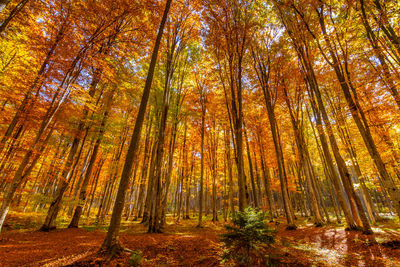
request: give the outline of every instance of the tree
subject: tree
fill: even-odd
[[[222,235],[222,240],[225,244],[227,250],[224,256],[225,259],[229,259],[233,258],[237,264],[249,266],[254,265],[252,254],[258,251],[258,246],[263,245],[267,245],[274,242],[273,230],[268,227],[265,223],[265,214],[252,209],[249,207],[242,211],[237,212],[232,218],[233,225],[225,225],[227,232]]]
[[[227,98],[230,108],[229,114],[232,121],[235,145],[235,157],[238,173],[239,197],[239,210],[242,212],[247,205],[246,182],[244,169],[243,142],[243,62],[247,52],[250,33],[252,25],[251,2],[229,1],[208,1],[206,5],[205,14],[205,18],[209,24],[209,30],[208,34],[211,45],[215,46],[215,56],[219,63],[222,82],[229,85],[229,98]]]
[[[155,66],[157,61],[157,57],[165,24],[167,19],[168,14],[171,3],[171,0],[167,0],[155,43],[143,93],[133,133],[126,158],[117,193],[115,205],[113,210],[110,225],[107,234],[101,249],[104,252],[108,254],[117,254],[122,253],[123,249],[119,242],[118,234],[119,234],[121,220],[123,208],[124,206],[125,196],[129,183],[133,163],[137,150],[140,137],[148,100],[153,78]]]

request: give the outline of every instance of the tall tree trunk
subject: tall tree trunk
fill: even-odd
[[[100,127],[100,130],[96,141],[93,150],[87,169],[85,175],[81,188],[78,201],[78,204],[75,209],[74,214],[68,228],[77,228],[79,224],[80,217],[82,214],[83,209],[83,205],[86,199],[86,193],[95,162],[96,162],[98,152],[99,152],[101,142],[105,131],[105,127],[108,116],[112,103],[112,99],[114,95],[115,89],[113,89],[110,94],[106,100],[105,109]]]
[[[77,152],[80,140],[79,135],[80,132],[78,130],[78,135],[74,139],[72,143],[71,148],[64,166],[62,173],[60,182],[58,183],[56,195],[52,201],[48,210],[47,215],[43,224],[40,229],[42,231],[48,231],[56,228],[55,221],[58,214],[63,196],[66,190],[67,190],[68,184],[71,178],[71,167],[74,161],[76,152]],[[80,130],[82,130],[83,126]]]
[[[396,51],[394,51],[395,56],[398,62],[400,62],[400,38],[396,33],[396,32],[393,28],[388,17],[387,16],[387,12],[384,7],[383,8],[379,0],[373,0],[374,3],[378,11],[380,17],[376,19],[380,27],[390,42],[394,47]],[[396,56],[396,52],[397,50],[397,54]]]
[[[347,61],[345,62],[345,66],[341,68],[342,64],[335,52],[326,30],[323,14],[323,5],[317,11],[319,21],[324,39],[327,44],[332,62],[332,67],[334,70],[342,90],[355,123],[362,137],[366,147],[378,170],[382,180],[382,183],[388,191],[398,216],[400,216],[400,191],[389,174],[378,150],[371,134],[368,123],[365,117],[364,112],[359,104],[356,91],[351,82],[349,71],[347,67]]]
[[[205,104],[206,103],[202,104],[201,125],[201,150],[200,154],[201,160],[200,181],[199,202],[199,208],[198,223],[197,227],[202,227],[203,206],[204,186],[203,178],[204,176],[204,145],[205,125],[205,115],[206,111],[205,106]]]
[[[55,197],[52,201],[48,210],[47,215],[43,224],[40,229],[42,231],[48,231],[56,228],[55,221],[61,206],[62,199],[72,178],[74,172],[77,165],[72,163],[79,160],[76,156],[78,149],[85,127],[87,117],[90,111],[85,107],[82,118],[79,123],[69,153],[62,172],[61,180],[58,185],[57,190]],[[96,91],[96,88],[99,81],[100,77],[95,75],[91,83],[89,91],[89,96],[93,97]],[[79,55],[75,59],[76,59]]]
[[[257,133],[257,139],[261,161],[261,167],[263,175],[264,187],[265,193],[267,200],[268,207],[270,211],[270,213],[271,221],[274,217],[274,209],[273,198],[271,189],[270,174],[268,166],[266,166],[266,162],[265,161],[263,145],[262,145],[260,130],[258,130]]]
[[[62,86],[64,85],[64,80],[54,95],[50,106],[47,110],[43,118],[38,131],[32,145],[30,147],[25,154],[23,159],[17,170],[14,175],[9,190],[5,194],[6,196],[4,200],[0,209],[0,231],[3,224],[6,216],[8,212],[10,203],[13,198],[16,191],[22,183],[25,178],[30,174],[41,154],[34,153],[37,148],[42,152],[47,143],[54,128],[53,128],[49,131],[47,136],[43,142],[42,138],[56,114],[68,96],[67,92],[62,90]],[[56,100],[61,92],[61,99]],[[52,126],[54,127],[55,121]],[[31,157],[35,155],[33,159]]]
[[[286,85],[283,86],[284,90],[285,98],[288,108],[291,119],[292,127],[294,131],[296,143],[298,151],[300,157],[300,161],[299,163],[306,177],[307,184],[309,193],[311,200],[312,208],[314,216],[314,223],[317,227],[322,226],[323,223],[321,213],[319,208],[317,194],[316,189],[313,185],[314,174],[310,168],[311,167],[308,161],[308,149],[306,145],[304,137],[298,117],[297,118],[292,108],[292,104],[290,103],[289,96],[287,90]],[[298,107],[300,108],[301,103],[297,103]]]
[[[100,162],[97,167],[96,173],[95,174],[95,178],[94,185],[92,185],[92,189],[90,194],[89,195],[91,196],[87,210],[87,218],[91,217],[90,216],[90,212],[96,195],[96,190],[98,186],[99,179],[102,168],[106,159],[106,156],[104,156],[104,158],[100,160]]]
[[[366,31],[368,39],[373,49],[374,53],[378,59],[380,64],[382,73],[384,78],[384,83],[391,93],[398,106],[400,109],[400,96],[395,82],[392,77],[389,67],[386,61],[386,58],[379,46],[379,42],[376,36],[369,23],[368,18],[366,13],[364,0],[360,0],[361,8],[361,15],[362,22]]]
[[[178,221],[179,223],[181,210],[182,210],[183,216],[181,217],[185,218],[184,214],[183,205],[183,197],[184,199],[183,190],[185,177],[187,177],[187,154],[186,147],[187,129],[187,125],[185,121],[183,145],[181,152],[181,159],[180,166],[181,170],[182,171],[178,172],[179,177],[178,179],[179,187],[179,194],[180,194],[178,207],[177,218],[177,223]]]
[[[44,79],[45,74],[48,69],[49,63],[57,47],[62,39],[63,39],[66,28],[66,24],[64,21],[57,33],[54,41],[51,46],[47,52],[45,57],[36,75],[34,80],[30,86],[27,93],[25,94],[24,98],[13,117],[13,118],[8,126],[6,131],[0,142],[0,152],[2,152],[7,141],[11,136],[20,119],[32,106],[33,102],[32,97],[36,90],[36,95],[38,95],[41,88],[42,83]]]
[[[54,129],[55,123],[54,123],[48,133],[45,139],[39,148],[39,149],[33,159],[31,160],[31,157],[33,153],[33,148],[29,149],[19,167],[14,175],[13,179],[10,186],[4,195],[4,199],[0,208],[0,232],[3,225],[6,217],[8,213],[10,206],[16,191],[31,172],[34,167],[39,159],[45,147],[51,136]],[[30,160],[30,164],[28,164]]]
[[[148,73],[138,114],[136,120],[134,130],[128,150],[118,190],[109,228],[101,250],[106,253],[113,255],[121,253],[123,249],[119,242],[119,233],[121,220],[125,199],[125,195],[129,185],[129,180],[132,168],[134,158],[135,158],[140,139],[141,130],[143,123],[150,91],[157,59],[158,52],[160,45],[165,23],[166,22],[170,6],[172,0],[167,0],[165,8],[158,32],[152,55]]]
[[[278,130],[278,125],[275,116],[273,102],[271,95],[269,83],[270,65],[270,61],[268,58],[266,63],[262,57],[253,53],[253,56],[255,63],[254,69],[255,68],[259,82],[263,92],[266,107],[270,126],[273,139],[278,168],[283,203],[288,225],[288,229],[296,229],[294,218],[294,214],[290,198],[288,187],[285,167],[283,154],[281,142]]]
[[[327,139],[325,133],[323,129],[321,116],[318,109],[316,108],[315,103],[311,105],[313,105],[314,113],[315,120],[317,125],[316,126],[320,140],[325,159],[328,169],[329,173],[329,177],[332,177],[332,182],[336,191],[339,203],[343,211],[349,228],[352,229],[358,229],[359,226],[356,223],[352,214],[349,209],[346,202],[345,197],[342,191],[340,181],[334,166],[333,159],[330,153]],[[310,123],[314,123],[311,120]],[[312,101],[314,100],[309,100]]]
[[[258,208],[259,206],[257,192],[257,190],[255,182],[254,172],[253,167],[253,163],[251,158],[251,154],[250,150],[249,143],[246,130],[244,130],[244,134],[246,143],[247,156],[249,165],[250,179],[252,187],[252,194],[254,203],[254,207]]]

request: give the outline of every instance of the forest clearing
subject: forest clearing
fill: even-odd
[[[7,266],[400,266],[400,5],[398,1],[366,0],[50,0],[0,0],[0,265]]]

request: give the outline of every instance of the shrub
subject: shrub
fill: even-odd
[[[265,221],[265,213],[257,211],[249,207],[242,212],[237,212],[232,218],[232,224],[225,225],[226,233],[222,234],[222,240],[226,246],[224,257],[224,261],[229,260],[234,260],[239,265],[245,265],[250,266],[252,263],[252,258],[260,256],[259,248],[264,245],[268,245],[274,241],[274,235],[275,231],[269,228]]]
[[[134,267],[140,266],[141,263],[143,259],[142,251],[138,250],[132,252],[128,261],[129,266]]]

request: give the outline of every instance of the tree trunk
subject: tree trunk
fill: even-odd
[[[5,29],[10,21],[15,17],[16,17],[26,4],[29,0],[21,0],[13,9],[4,21],[1,23],[0,28],[0,33],[2,33]],[[0,13],[1,13],[5,6],[2,8],[3,3],[11,0],[0,0]]]
[[[201,150],[200,154],[201,160],[200,181],[199,202],[199,208],[198,223],[197,227],[202,227],[203,206],[204,186],[203,178],[204,176],[204,145],[205,125],[205,112],[206,114],[205,106],[205,102],[204,104],[204,108],[202,104],[201,126]]]
[[[253,165],[251,157],[250,146],[249,148],[249,143],[246,130],[244,130],[245,139],[246,143],[247,156],[249,165],[250,179],[252,187],[252,194],[254,203],[254,207],[257,208],[259,207],[257,192],[257,188],[256,187],[254,174]]]
[[[121,253],[123,249],[119,242],[119,233],[122,214],[125,199],[125,195],[129,185],[129,180],[132,168],[134,157],[135,159],[137,149],[140,139],[140,135],[149,96],[159,49],[164,28],[165,23],[167,19],[168,13],[172,0],[167,0],[163,16],[161,21],[156,40],[152,55],[148,73],[138,114],[136,120],[134,130],[126,158],[120,182],[109,228],[101,250],[106,253],[113,255]]]
[[[347,62],[344,68],[342,68],[345,72],[341,70],[340,66],[342,66],[337,55],[333,49],[332,45],[328,37],[323,16],[321,13],[322,11],[317,10],[320,24],[324,39],[327,44],[332,61],[332,67],[334,70],[341,87],[349,108],[349,109],[361,135],[369,153],[375,164],[375,165],[379,172],[382,179],[382,183],[389,193],[392,200],[398,216],[400,216],[400,191],[390,176],[373,139],[363,111],[358,102],[356,91],[352,84],[347,67]]]
[[[322,226],[323,223],[321,213],[319,208],[317,194],[316,189],[313,185],[314,174],[309,163],[308,158],[308,149],[306,145],[303,133],[299,126],[300,122],[293,112],[286,86],[284,84],[284,90],[285,98],[288,108],[291,119],[292,127],[294,131],[296,143],[298,151],[300,157],[300,161],[299,163],[306,177],[309,195],[310,195],[313,213],[314,215],[314,224],[318,227]],[[296,104],[299,106],[299,103]]]
[[[80,217],[82,213],[83,209],[83,205],[86,199],[86,193],[95,162],[96,162],[98,151],[99,153],[100,146],[105,130],[105,126],[111,106],[113,97],[115,90],[113,89],[106,101],[105,110],[102,121],[100,126],[100,130],[96,141],[93,150],[87,169],[85,175],[81,188],[77,206],[76,206],[74,214],[68,228],[77,228],[79,224]]]

